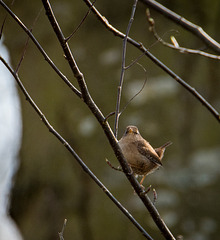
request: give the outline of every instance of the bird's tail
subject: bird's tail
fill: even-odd
[[[160,159],[162,160],[166,147],[170,146],[172,144],[173,143],[169,141],[170,142],[165,143],[165,144],[158,148],[155,148],[155,150]]]
[[[159,148],[165,148],[171,145],[173,143],[170,141],[166,143]]]

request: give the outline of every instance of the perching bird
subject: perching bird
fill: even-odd
[[[143,177],[140,183],[142,186],[142,184],[144,180],[147,175],[153,172],[161,166],[162,166],[162,162],[161,161],[164,155],[165,150],[168,146],[172,144],[171,142],[168,142],[160,147],[155,149],[141,136],[136,126],[128,126],[124,134],[120,140],[118,142],[124,156],[131,167],[133,171],[133,173],[138,175],[142,175]]]

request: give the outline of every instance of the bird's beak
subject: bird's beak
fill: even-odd
[[[128,131],[129,134],[133,133],[133,131],[130,127]]]

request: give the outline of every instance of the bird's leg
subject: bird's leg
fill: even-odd
[[[140,183],[141,187],[142,185],[142,184],[146,176],[147,175],[144,175],[141,180]]]
[[[120,167],[114,167],[110,162],[108,159],[106,159],[106,163],[113,169],[118,171],[122,171],[123,172],[122,168]]]

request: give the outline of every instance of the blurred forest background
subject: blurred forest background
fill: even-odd
[[[136,64],[126,71],[122,100],[122,108],[142,86],[147,74],[147,82],[143,91],[133,100],[120,117],[119,130],[119,137],[121,137],[127,125],[137,125],[141,133],[155,148],[170,140],[174,144],[166,151],[163,168],[146,178],[144,186],[152,185],[156,189],[158,196],[156,206],[162,217],[174,235],[183,235],[186,240],[219,239],[220,229],[220,137],[219,124],[200,102],[146,57],[142,57],[139,61],[146,70],[146,75],[142,68]],[[143,238],[139,232],[83,171],[70,154],[45,127],[19,90],[22,107],[23,125],[23,135],[20,156],[20,166],[15,178],[10,211],[25,239],[32,240],[50,240],[59,239],[58,232],[61,231],[64,219],[68,220],[64,234],[65,240],[138,239]],[[147,230],[154,239],[164,239],[147,211],[131,187],[124,174],[111,169],[105,162],[106,157],[117,167],[118,163],[100,126],[87,108],[60,79],[43,58],[30,40],[19,73],[20,77],[28,91],[56,130],[62,135],[97,176]],[[121,68],[122,40],[106,30],[91,12],[83,24],[69,42],[72,51],[79,67],[87,82],[91,95],[102,112],[106,115],[115,110],[116,98]],[[149,28],[145,12],[147,7],[139,1],[130,34],[136,41],[141,42],[158,58],[199,92],[218,110],[220,109],[220,62],[196,55],[183,54],[163,46],[155,40]],[[54,62],[76,87],[76,82],[63,55],[61,48],[45,14],[41,1],[28,1],[21,0],[13,2],[12,10],[30,29],[33,25],[33,34]],[[189,1],[159,0],[162,4],[194,23],[199,25],[219,43],[220,0],[197,0]],[[69,36],[89,10],[83,1],[53,0],[51,4],[58,21],[65,35]],[[151,9],[151,15],[155,20],[157,32],[164,40],[168,41],[173,34],[181,46],[198,49],[204,48],[204,44],[196,37]],[[113,26],[125,33],[134,1],[103,1],[97,0],[95,6],[109,21]],[[27,36],[15,22],[8,15],[4,28],[4,42],[10,52],[12,66],[16,67],[22,55]],[[126,62],[127,66],[142,53],[128,43]],[[0,23],[2,23],[6,13],[0,6]],[[108,120],[113,128],[114,116]],[[152,191],[148,195],[153,198]],[[39,18],[35,20],[40,11]]]

